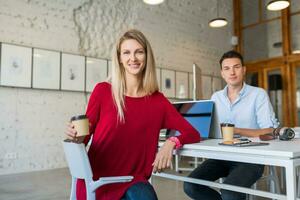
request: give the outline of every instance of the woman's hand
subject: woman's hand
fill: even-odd
[[[84,137],[75,137],[77,136],[77,132],[72,123],[68,122],[67,125],[67,127],[65,133],[67,137],[67,139],[73,142],[80,143],[82,143],[84,141]]]
[[[173,142],[169,140],[167,140],[156,155],[156,157],[152,165],[153,167],[153,171],[154,173],[159,172],[166,168],[170,168],[172,163],[172,158],[173,150],[176,144]]]

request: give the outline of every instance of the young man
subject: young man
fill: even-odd
[[[244,77],[246,72],[246,68],[243,64],[243,58],[238,52],[232,51],[224,53],[220,60],[221,70],[221,74],[227,85],[224,89],[213,94],[211,98],[215,103],[220,121],[226,123],[231,123],[235,125],[234,132],[243,136],[252,137],[256,137],[260,135],[272,132],[278,125],[276,118],[267,93],[263,89],[251,86],[244,83]],[[188,176],[190,177],[213,181],[214,181],[224,176],[225,180],[224,183],[234,185],[245,187],[251,187],[261,176],[264,170],[264,166],[262,165],[218,160],[209,159],[205,161]],[[215,190],[206,186],[189,183],[184,183],[184,190],[187,195],[193,199],[200,200],[241,200],[246,199],[246,194],[234,192],[227,190],[221,190],[221,194]]]

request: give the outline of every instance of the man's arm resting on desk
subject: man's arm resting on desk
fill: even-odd
[[[272,128],[255,129],[238,128],[235,128],[234,131],[235,134],[238,134],[242,136],[251,137],[258,137],[259,135],[263,135],[268,133],[272,133],[274,129]]]

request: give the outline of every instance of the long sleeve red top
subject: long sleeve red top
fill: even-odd
[[[166,99],[162,93],[156,92],[149,96],[141,97],[131,97],[125,96],[125,108],[124,113],[125,119],[125,123],[121,123],[117,121],[117,111],[112,97],[111,84],[104,82],[97,85],[91,95],[86,112],[90,122],[90,133],[93,134],[92,142],[88,153],[93,173],[93,179],[97,181],[100,177],[113,176],[125,176],[130,175],[134,176],[133,182],[125,183],[117,183],[101,186],[96,192],[96,200],[119,200],[130,186],[138,182],[146,182],[150,178],[152,171],[152,164],[154,161],[157,150],[160,129],[168,128],[178,130],[181,134],[178,138],[181,144],[200,142],[200,135],[176,110],[170,102]],[[77,200],[86,200],[86,194],[85,185],[83,180],[77,180]],[[90,138],[88,137],[85,142]]]

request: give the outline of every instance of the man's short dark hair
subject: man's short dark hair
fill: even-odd
[[[240,59],[242,66],[244,66],[243,57],[241,54],[236,51],[233,50],[229,51],[225,53],[224,53],[219,62],[222,69],[222,64],[223,60],[230,58],[236,58]]]

